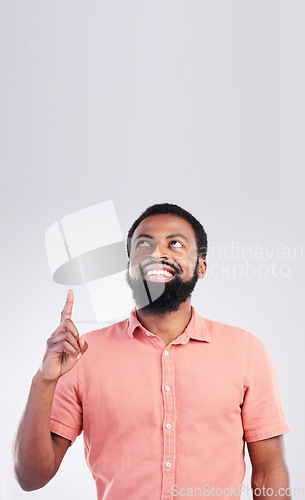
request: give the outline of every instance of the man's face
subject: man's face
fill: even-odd
[[[131,288],[138,308],[145,314],[156,314],[161,315],[178,310],[181,304],[189,298],[198,279],[204,276],[206,268],[206,263],[203,259],[199,258],[194,230],[190,224],[182,218],[171,214],[159,214],[147,217],[137,227],[132,238],[130,248],[130,262],[127,272],[126,280]]]

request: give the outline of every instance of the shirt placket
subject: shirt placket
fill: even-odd
[[[174,374],[174,366],[173,362],[174,346],[165,348],[162,354],[161,364],[162,366],[162,381],[163,413],[163,425],[164,447],[162,469],[162,487],[161,500],[168,500],[172,499],[172,485],[174,485],[175,463],[175,397]]]

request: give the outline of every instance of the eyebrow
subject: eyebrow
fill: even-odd
[[[170,239],[175,237],[179,237],[185,239],[187,241],[189,241],[188,238],[181,234],[177,234],[179,233],[175,234],[172,234],[166,237],[166,239]],[[148,234],[140,234],[139,236],[134,239],[136,240],[142,237],[146,238],[153,239],[153,236],[152,236]]]

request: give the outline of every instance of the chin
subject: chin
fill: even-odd
[[[179,310],[181,306],[190,297],[198,279],[198,275],[195,273],[192,279],[186,282],[182,281],[181,277],[177,275],[174,278],[167,282],[156,282],[140,278],[136,280],[131,279],[127,270],[126,280],[132,291],[136,306],[136,308],[146,315],[158,315],[162,316]]]

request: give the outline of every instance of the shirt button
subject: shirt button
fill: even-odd
[[[166,391],[170,391],[170,387],[168,386],[166,386],[165,389]]]
[[[169,462],[167,462],[166,465],[166,467],[170,468],[172,464]]]
[[[170,429],[171,428],[171,424],[169,423],[167,424],[166,425],[167,429]]]
[[[168,356],[169,354],[170,353],[166,350],[167,351],[164,351],[165,356]]]
[[[145,332],[147,336],[151,335],[148,333],[150,332],[145,331],[147,332]]]

